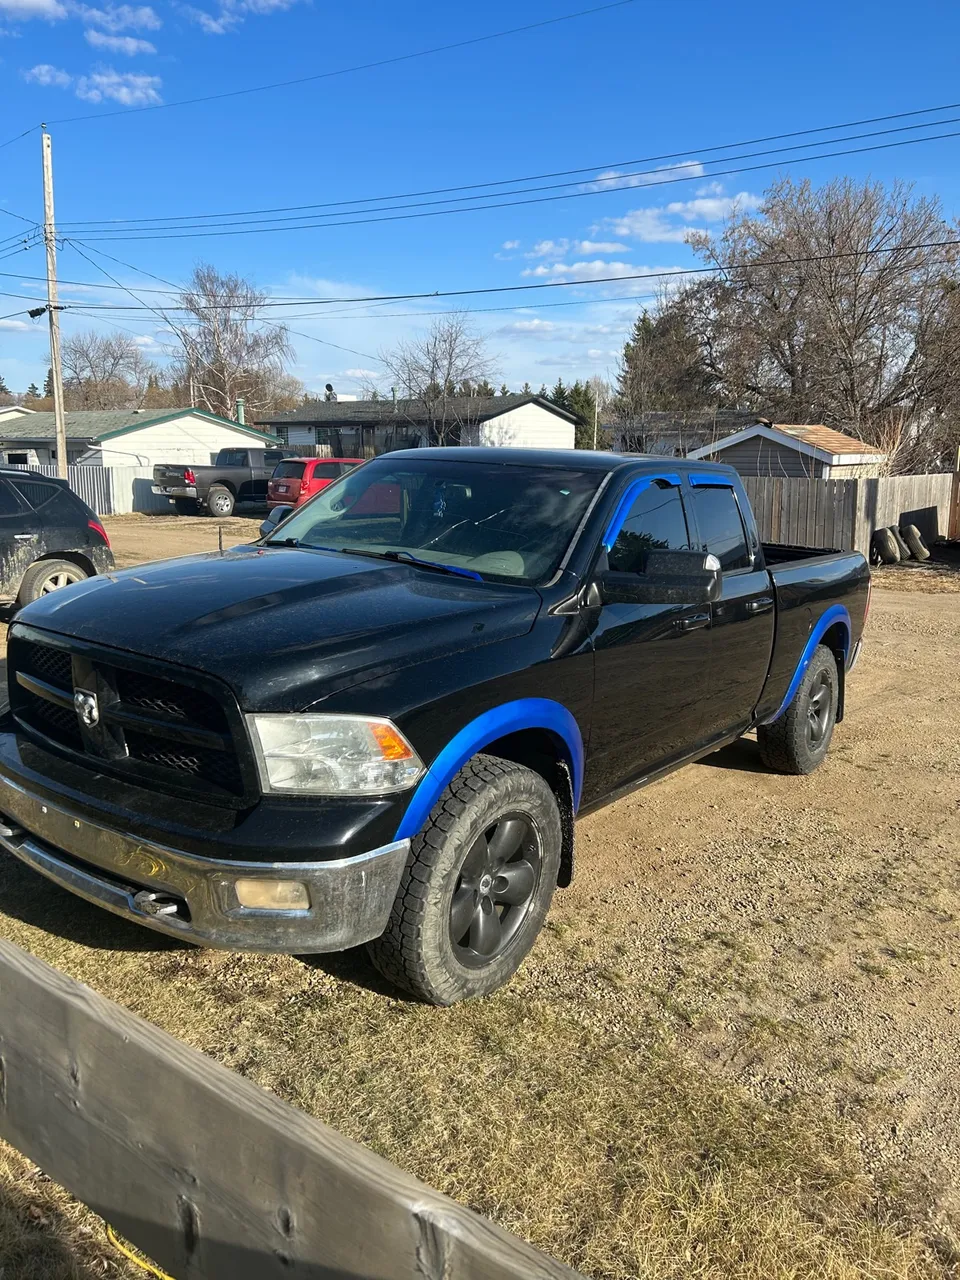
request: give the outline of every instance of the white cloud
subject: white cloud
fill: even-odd
[[[528,277],[540,277],[558,281],[566,281],[589,280],[595,277],[621,277],[635,274],[638,270],[632,263],[596,259],[595,260],[574,262],[570,264],[558,263],[525,269],[521,275]]]
[[[520,240],[506,240],[501,246],[503,250],[509,251],[518,249],[520,246]]]
[[[180,6],[180,13],[198,25],[208,34],[223,35],[243,23],[249,15],[265,16],[275,12],[283,11],[293,6],[299,0],[220,0],[219,9],[213,13],[188,5]]]
[[[0,330],[20,332],[25,331],[29,331],[34,327],[24,322],[19,320],[5,319],[0,321]]]
[[[342,371],[343,376],[351,379],[358,380],[374,379],[382,376],[382,371],[376,371],[364,368],[349,368]]]
[[[687,219],[701,218],[709,222],[722,220],[735,210],[754,210],[762,203],[762,197],[757,194],[743,191],[731,196],[724,196],[717,193],[687,201],[679,201],[668,203],[665,210],[668,214],[681,216]]]
[[[0,0],[0,14],[17,21],[39,18],[52,21],[64,18],[67,14],[65,7],[56,0]]]
[[[146,40],[129,36],[110,35],[95,29],[88,30],[84,34],[88,43],[95,47],[130,56],[157,53],[154,45]]]
[[[154,105],[162,101],[159,91],[162,84],[160,77],[142,74],[120,73],[112,68],[105,67],[77,80],[76,89],[77,98],[96,103],[106,100],[115,101],[125,106]]]
[[[537,243],[525,256],[529,258],[544,257],[560,257],[572,253],[580,256],[589,254],[608,253],[627,251],[629,246],[618,242],[569,239],[544,240]]]
[[[544,337],[555,333],[558,327],[554,322],[538,319],[520,320],[501,326],[494,332],[498,335],[505,336]]]
[[[72,77],[66,72],[49,64],[38,64],[23,73],[23,77],[28,81],[44,86],[54,86],[60,88],[67,88],[72,82]]]
[[[81,4],[75,4],[71,11],[88,23],[112,33],[117,33],[127,30],[158,30],[162,25],[162,21],[151,6],[110,5],[100,8],[91,7]]]
[[[761,196],[744,191],[730,196],[715,193],[683,201],[674,201],[662,206],[645,207],[629,211],[625,214],[604,219],[596,228],[612,231],[614,235],[649,243],[683,243],[690,231],[697,229],[697,223],[721,221],[737,209],[756,209],[761,202]]]
[[[704,165],[698,161],[689,161],[677,165],[663,166],[654,170],[631,173],[626,173],[616,170],[609,170],[598,174],[595,180],[584,185],[584,189],[600,191],[652,185],[702,176],[704,172]]]
[[[719,195],[723,194],[724,190],[723,184],[717,181],[710,181],[695,189],[698,196]]]

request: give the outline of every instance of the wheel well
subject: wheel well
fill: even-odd
[[[227,480],[214,480],[210,486],[210,490],[216,487],[221,487],[228,490],[236,498],[236,489],[233,483]]]
[[[90,576],[96,576],[96,570],[91,560],[81,552],[75,551],[53,551],[36,558],[31,564],[37,564],[45,561],[62,560],[73,563],[84,570]]]
[[[843,719],[845,688],[845,669],[851,637],[845,624],[839,621],[828,628],[821,639],[820,643],[832,651],[837,665],[839,684],[837,714],[836,718],[838,722]]]
[[[561,860],[558,881],[559,887],[566,887],[572,882],[574,855],[573,781],[565,750],[558,737],[546,729],[527,729],[508,734],[484,746],[483,753],[507,759],[531,769],[545,779],[556,797],[561,818],[562,836]]]

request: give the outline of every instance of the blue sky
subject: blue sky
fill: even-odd
[[[0,72],[4,88],[0,142],[44,120],[89,119],[52,124],[59,229],[171,282],[184,280],[199,259],[241,273],[278,297],[349,297],[631,275],[693,262],[682,236],[687,227],[715,229],[735,198],[749,206],[778,171],[824,180],[836,174],[909,179],[922,193],[939,195],[950,218],[960,213],[960,138],[713,178],[709,146],[960,100],[960,8],[920,0],[911,7],[813,2],[800,6],[632,3],[534,30],[402,63],[220,101],[111,115],[121,107],[167,103],[345,68],[556,17],[584,6],[588,0],[491,0],[483,6],[365,0],[333,6],[312,0],[206,0],[120,4],[107,0],[0,0]],[[619,349],[649,285],[624,283],[462,299],[476,316],[509,386],[613,373]],[[574,198],[434,217],[247,235],[103,242],[96,230],[68,224],[302,205],[418,191],[583,168]],[[294,303],[270,314],[294,316],[295,373],[312,389],[330,380],[343,392],[380,373],[376,354],[429,323],[428,313],[456,303],[425,302],[331,308],[331,316]],[[41,218],[40,137],[36,131],[0,150],[0,209]],[[46,323],[0,319],[0,371],[13,391],[42,380],[46,365]],[[38,246],[0,261],[0,291],[42,296],[43,251]],[[631,185],[594,181],[622,162],[683,151],[682,164]],[[149,312],[100,316],[136,333],[146,353],[159,358],[163,324]],[[63,290],[65,331],[95,325],[72,311],[95,302],[132,300],[98,287]],[[67,244],[60,252],[60,275],[69,281],[107,282]],[[161,286],[126,267],[100,260],[129,287]],[[1,215],[0,240],[27,226]],[[2,295],[0,315],[31,305]]]

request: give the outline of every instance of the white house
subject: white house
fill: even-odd
[[[368,457],[395,449],[418,447],[437,442],[422,401],[379,399],[350,401],[311,401],[295,410],[260,418],[261,425],[276,432],[285,443],[316,446],[335,457]],[[465,397],[448,400],[445,437],[465,445],[478,445],[564,449],[574,449],[577,415],[538,395],[516,395]]]
[[[114,467],[152,468],[158,461],[202,465],[212,462],[220,448],[277,445],[277,436],[256,428],[195,408],[155,410],[70,411],[65,414],[69,462]],[[41,465],[56,462],[54,413],[28,411],[0,416],[0,456],[5,464]]]

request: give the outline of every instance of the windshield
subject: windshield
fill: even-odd
[[[482,576],[525,582],[543,582],[554,574],[604,475],[600,472],[543,466],[503,464],[434,459],[391,461],[388,455],[368,463],[333,483],[289,520],[266,542],[336,550],[354,549],[372,553],[402,552],[423,560],[470,571]]]

